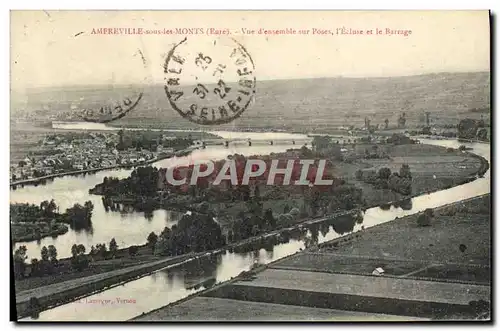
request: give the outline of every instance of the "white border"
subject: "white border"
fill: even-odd
[[[360,1],[346,0],[328,4],[324,1],[304,1],[290,0],[281,2],[265,0],[244,1],[227,3],[221,0],[202,1],[188,0],[169,2],[167,6],[158,7],[158,3],[150,0],[113,2],[100,0],[92,0],[75,2],[50,0],[43,3],[44,9],[144,9],[209,9],[213,10],[218,9],[258,9],[262,10],[277,9],[303,9],[316,10],[349,9],[353,10],[410,9],[443,9],[447,10],[458,9],[490,9],[498,15],[500,1],[486,0],[467,1],[463,0],[445,1],[432,0],[408,1]],[[0,122],[3,127],[0,131],[1,135],[3,160],[1,172],[3,176],[0,184],[2,188],[2,201],[8,202],[9,198],[9,188],[8,181],[9,138],[10,123],[9,114],[9,27],[10,21],[8,9],[40,9],[40,1],[11,1],[11,3],[3,2],[0,6],[4,7],[0,21],[4,28],[1,35],[3,48],[2,55],[2,99],[4,106]],[[6,207],[1,218],[4,225],[3,238],[4,252],[1,256],[3,269],[1,282],[4,287],[4,299],[1,304],[3,324],[10,319],[9,310],[10,303],[6,299],[9,292],[9,275],[7,271],[10,264],[9,255],[5,252],[9,241],[8,208]],[[170,330],[184,328],[203,328],[211,325],[170,325],[162,325]],[[441,325],[446,328],[453,329],[470,328],[472,325]],[[245,327],[253,327],[263,329],[279,326],[250,325]],[[373,328],[373,325],[358,325],[353,328]],[[335,328],[343,328],[348,325],[328,325]],[[5,325],[10,329],[16,327],[12,322]],[[230,328],[243,327],[243,325],[225,325]],[[71,327],[83,329],[89,326],[83,325]],[[119,330],[124,326],[107,326]],[[498,42],[498,33],[495,33],[494,43]],[[495,264],[498,265],[497,254],[492,253],[495,258]],[[421,325],[416,329],[423,329],[429,326]],[[94,326],[95,328],[104,330],[104,326]],[[494,126],[499,126],[497,115]],[[495,86],[494,96],[498,91],[498,86]],[[499,24],[497,16],[495,31]],[[307,325],[297,325],[296,327],[307,327]],[[404,325],[394,325],[399,329]],[[280,325],[289,328],[293,325]],[[495,301],[495,309],[499,302]],[[498,316],[496,308],[494,316]],[[58,327],[68,327],[66,324]],[[496,232],[500,226],[496,225]],[[386,327],[386,323],[380,327]],[[218,327],[220,324],[212,325]],[[146,325],[140,327],[145,329]]]

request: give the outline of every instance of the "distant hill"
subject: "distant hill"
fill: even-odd
[[[297,130],[304,128],[312,128],[325,129],[341,125],[357,124],[362,125],[365,115],[370,118],[372,124],[382,124],[387,117],[393,127],[401,112],[406,112],[409,125],[423,125],[425,121],[424,111],[431,112],[431,123],[439,125],[455,125],[464,117],[478,118],[482,115],[488,124],[490,114],[486,112],[471,112],[470,109],[490,109],[490,75],[487,71],[475,73],[444,73],[399,77],[377,78],[334,78],[258,81],[255,103],[238,119],[229,124],[211,128],[278,128]],[[11,119],[28,117],[34,121],[43,121],[50,118],[61,120],[70,119],[75,112],[74,108],[100,107],[104,101],[122,97],[132,90],[137,91],[137,86],[73,86],[69,88],[56,88],[32,90],[28,95],[12,94]],[[197,128],[198,126],[182,118],[169,105],[162,85],[144,86],[144,95],[138,107],[113,125],[134,125],[177,128]]]

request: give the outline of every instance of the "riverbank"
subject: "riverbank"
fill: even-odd
[[[368,208],[394,202],[402,202],[417,196],[434,192],[467,183],[483,175],[489,168],[488,160],[471,152],[462,152],[458,150],[444,147],[421,144],[401,145],[383,144],[345,144],[359,155],[363,155],[365,150],[372,150],[374,146],[388,154],[390,158],[364,159],[357,159],[353,162],[331,160],[332,165],[326,170],[333,176],[347,182],[346,188],[362,189],[362,208]],[[134,205],[141,211],[143,207],[147,210],[161,208],[166,209],[173,208],[183,210],[196,210],[196,204],[202,201],[208,201],[211,209],[226,232],[231,230],[240,217],[242,212],[247,213],[248,203],[244,201],[221,201],[213,197],[209,200],[201,200],[201,196],[192,199],[189,195],[179,195],[161,199],[157,197],[146,202],[142,201],[135,201],[133,197],[112,197],[113,202]],[[370,168],[376,170],[387,167],[393,172],[399,172],[402,164],[408,164],[412,173],[412,194],[404,195],[389,189],[384,189],[362,181],[356,177],[356,170]],[[267,186],[261,184],[259,189],[263,210],[271,209],[276,218],[294,208],[300,211],[308,209],[303,195],[298,190],[294,191],[292,186],[278,186],[271,189]],[[291,154],[300,150],[289,150],[288,152],[276,153],[272,157],[277,159],[295,157]],[[281,226],[300,222],[312,215],[307,216],[301,215],[285,222]],[[329,206],[327,213],[340,211],[346,207],[340,206]],[[89,193],[98,194],[103,193],[95,187]],[[335,192],[329,197],[322,197],[325,202],[335,196]],[[221,194],[227,194],[226,190],[221,190]],[[343,194],[351,194],[345,190]]]
[[[186,149],[177,151],[173,154],[168,154],[162,155],[147,161],[137,163],[129,164],[125,164],[105,167],[89,169],[73,171],[62,173],[54,174],[23,180],[12,182],[9,185],[15,189],[17,186],[32,185],[37,185],[51,179],[68,176],[74,176],[82,174],[91,174],[96,173],[100,171],[120,169],[129,169],[141,166],[145,166],[156,162],[176,156],[185,156],[192,152],[195,148]]]
[[[108,272],[81,278],[74,279],[16,293],[16,312],[19,319],[32,315],[33,310],[30,306],[30,299],[35,297],[38,301],[37,311],[49,309],[90,295],[122,284],[155,272],[160,269],[175,265],[188,259],[194,255],[190,253],[185,255],[166,258],[158,261],[146,263],[113,271]]]
[[[317,222],[325,221],[323,220],[325,219],[321,220],[323,219],[318,219]],[[315,221],[310,222],[312,223]],[[122,296],[125,297],[125,295]],[[479,180],[482,181],[484,180]],[[146,311],[148,310],[143,310]],[[485,155],[486,155],[486,154],[485,153]],[[476,186],[477,186],[477,185],[476,184]],[[489,186],[488,185],[488,187],[489,187]],[[451,191],[450,192],[451,194]],[[368,222],[369,222],[369,221],[368,220]],[[130,290],[130,289],[129,288],[129,290]],[[140,312],[140,311],[139,310],[139,312]]]
[[[489,263],[489,255],[484,253],[490,246],[488,229],[478,232],[477,224],[489,225],[489,194],[435,208],[435,220],[429,227],[418,229],[414,225],[420,213],[401,218],[335,239],[252,270],[230,280],[148,313],[135,317],[134,321],[198,320],[204,316],[219,316],[218,320],[229,320],[251,301],[254,305],[267,307],[268,320],[283,319],[283,314],[293,314],[298,321],[306,318],[298,312],[321,313],[320,309],[337,309],[345,312],[331,315],[336,320],[337,315],[354,317],[357,313],[367,313],[362,319],[378,320],[391,315],[402,315],[398,320],[411,320],[415,318],[438,319],[453,319],[474,318],[476,311],[470,301],[482,300],[490,295],[489,282],[490,269],[486,266],[486,273],[481,263]],[[450,219],[443,224],[439,224],[441,217],[455,217],[466,209],[480,222],[459,222],[459,236],[449,228],[456,224],[456,219]],[[457,244],[462,240],[468,240],[468,249],[479,256],[480,260],[469,261],[472,256],[459,251]],[[385,270],[383,276],[373,276],[371,271],[380,266]],[[241,320],[256,320],[246,313]],[[364,252],[352,251],[360,244]],[[291,311],[285,307],[297,307],[299,312]],[[482,237],[470,237],[471,230]],[[471,242],[477,246],[483,246],[482,250],[477,250]],[[485,218],[478,217],[477,213],[484,213]],[[204,307],[199,305],[200,300],[206,303]],[[372,255],[382,251],[383,255]],[[455,279],[458,274],[463,279]],[[454,211],[459,213],[447,216]]]
[[[159,286],[158,281],[162,284],[165,282],[159,280],[164,278],[160,275],[156,275],[155,277],[150,276],[140,280],[134,282],[127,284],[119,291],[114,291],[110,292],[106,291],[101,294],[94,296],[96,298],[105,298],[110,296],[113,297],[117,296],[120,297],[129,297],[142,298],[147,301],[148,303],[152,300],[157,301],[155,293],[150,293],[146,294],[137,290],[137,286],[139,286],[145,282],[149,284],[152,282],[151,286],[157,290],[154,291],[161,291],[162,286]],[[165,303],[159,305],[155,307],[155,304],[148,304],[145,306],[152,307],[148,309],[143,305],[136,307],[131,307],[127,308],[123,306],[123,307],[114,306],[109,309],[105,309],[104,305],[102,308],[107,311],[110,315],[107,320],[115,320],[113,321],[123,320],[119,317],[121,314],[125,314],[125,316],[130,316],[127,318],[132,318],[129,314],[133,311],[137,311],[137,315],[142,311],[150,311],[156,309],[156,307],[160,307],[165,306]],[[391,215],[397,214],[395,215],[408,214],[398,208],[396,209],[391,209],[391,211],[384,212],[382,209],[376,208],[367,211],[364,224],[369,227],[375,225],[380,221],[384,222],[384,214]],[[271,251],[281,252],[279,256],[287,256],[291,253],[286,253],[285,254],[287,246],[289,251],[290,247],[292,253],[299,251],[300,244],[298,247],[296,244],[304,239],[295,239],[299,242],[295,241],[293,243],[281,245],[275,243],[270,245]],[[70,313],[68,312],[73,310],[72,306],[66,304],[65,307],[60,309],[50,311],[42,314],[42,319],[46,320],[49,316],[49,320],[59,320],[59,314],[61,319],[67,319],[67,317],[63,317],[64,312]],[[253,250],[260,250],[258,249],[266,246],[259,244],[253,247],[248,247],[249,250],[243,250],[238,253],[239,255],[234,254],[230,253],[228,257],[231,258],[227,262],[231,261],[234,263],[233,259],[237,256],[241,255],[248,256],[249,254],[244,252],[249,252]],[[178,293],[176,288],[171,288],[164,290],[169,292],[171,296],[180,298],[178,299],[184,298],[189,295],[189,291],[186,295],[181,295]],[[378,214],[378,210],[382,211],[380,215],[382,218],[374,223],[372,219],[374,212]],[[85,316],[91,320],[101,320],[102,318],[97,315],[94,318],[90,317],[90,313],[87,308],[85,315],[79,314]],[[321,239],[321,243],[325,240],[330,240],[334,234],[333,238],[335,238],[339,235],[335,235],[332,230],[331,233],[327,234],[325,238]],[[220,282],[224,282],[231,277],[222,274],[216,278]],[[313,224],[316,223],[325,222],[325,218],[321,219],[313,220],[307,223]],[[214,254],[220,255],[220,253],[227,252],[221,256],[225,256],[228,252],[223,250],[218,251],[211,253]],[[428,199],[426,196],[422,196],[416,199],[420,201],[420,203]],[[357,224],[354,230],[358,229],[359,230],[362,224]],[[160,302],[165,302],[166,298],[162,296]],[[337,221],[340,221],[340,219],[333,219],[334,223],[332,224],[336,224]],[[300,225],[295,228],[300,228],[304,229],[305,227]],[[230,274],[235,276],[239,273],[231,273]],[[241,266],[246,269],[246,263]],[[218,271],[217,273],[222,272],[222,270],[217,269]],[[450,192],[445,196],[450,196],[451,192]],[[239,264],[243,261],[237,260]],[[182,290],[182,293],[185,293],[185,290]],[[236,269],[242,270],[241,267]],[[220,267],[222,268],[225,266],[221,265]],[[208,258],[210,256],[204,255]],[[269,249],[266,247],[266,251]],[[278,251],[274,250],[278,248]],[[269,263],[268,261],[263,263]],[[284,241],[287,243],[289,241]],[[247,274],[246,272],[242,274]],[[285,248],[285,251],[282,249]],[[271,262],[275,260],[269,261]],[[145,297],[143,298],[143,294]],[[334,226],[335,230],[335,225]]]
[[[419,226],[416,221],[425,211],[391,221],[360,232],[351,234],[344,237],[320,244],[317,252],[333,252],[337,254],[363,256],[375,259],[393,259],[401,261],[415,260],[420,261],[430,261],[442,263],[489,265],[490,261],[490,239],[491,193],[463,200],[448,204],[432,209],[434,214],[429,226]],[[467,246],[467,254],[458,250],[460,242]],[[489,282],[490,278],[483,280],[477,280]]]
[[[47,222],[37,222],[33,223],[10,223],[12,243],[20,243],[34,241],[44,238],[48,237],[57,238],[57,236],[66,234],[69,230],[69,227],[63,224],[58,223],[52,229]]]
[[[211,251],[196,253],[190,253],[179,256],[172,256],[163,258],[159,257],[160,260],[137,265],[129,268],[125,268],[112,271],[84,277],[69,278],[61,282],[47,284],[42,286],[21,291],[16,294],[16,301],[18,318],[22,318],[29,315],[29,308],[28,310],[29,299],[34,296],[39,300],[39,307],[42,311],[57,306],[91,295],[147,275],[169,266],[173,263],[181,263],[186,260],[197,259],[214,255],[226,251],[238,250],[239,248],[252,250],[252,244],[256,243],[260,243],[268,239],[273,238],[284,232],[290,232],[304,227],[308,225],[324,221],[333,217],[351,214],[356,211],[347,211],[327,218],[317,219],[311,219],[303,222],[292,227],[275,230],[268,233],[231,243],[223,247]],[[125,248],[120,251],[124,252]]]

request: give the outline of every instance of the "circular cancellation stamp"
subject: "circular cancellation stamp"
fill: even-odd
[[[243,46],[232,38],[203,38],[199,41],[186,37],[169,51],[164,64],[164,75],[165,91],[171,106],[183,117],[197,124],[206,125],[226,124],[239,117],[249,106],[253,100],[255,93],[256,79],[254,75],[255,67],[251,56]]]
[[[130,111],[135,108],[143,96],[143,91],[135,93],[130,93],[135,95],[130,97],[125,97],[121,100],[113,101],[100,107],[99,109],[83,109],[81,113],[82,120],[89,122],[102,123],[107,123],[119,119],[123,117]]]
[[[86,106],[79,111],[79,117],[85,121],[97,123],[107,123],[122,118],[138,105],[143,96],[143,86],[137,85],[132,86],[122,85],[116,85],[104,92],[104,99],[107,101],[96,103],[91,100],[81,102]],[[147,62],[141,50],[139,48],[134,54],[132,59],[130,60],[134,65],[128,70],[135,70],[139,72],[144,72],[144,81],[148,80],[146,76],[147,70]],[[114,71],[111,75],[114,76]]]

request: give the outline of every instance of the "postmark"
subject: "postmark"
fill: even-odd
[[[143,86],[139,84],[131,86],[120,86],[116,89],[108,90],[103,94],[110,93],[105,102],[100,104],[82,107],[77,116],[84,121],[98,123],[108,123],[122,118],[136,107],[140,102],[143,96]],[[144,72],[144,81],[148,80],[146,76],[147,70],[147,62],[141,50],[137,49],[133,56],[133,60],[134,64],[133,68],[129,68],[129,70],[140,70]],[[81,102],[85,105],[85,101]],[[114,78],[114,71],[112,75]]]
[[[137,95],[129,97],[126,97],[121,100],[112,102],[103,106],[98,109],[94,109],[90,108],[83,109],[80,115],[82,119],[88,122],[101,123],[108,123],[112,121],[117,120],[123,117],[138,105],[139,101],[142,99],[143,93],[141,90],[140,92],[134,93]]]
[[[232,38],[202,38],[186,37],[172,48],[166,57],[164,65],[164,89],[170,104],[181,116],[192,122],[203,125],[215,125],[228,123],[241,116],[249,107],[254,99],[256,83],[254,62],[245,47]]]

